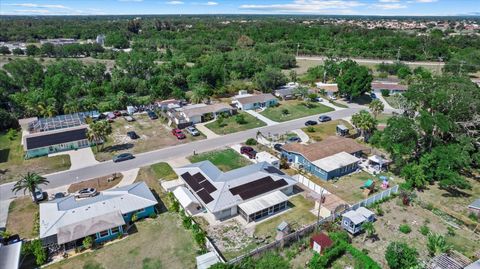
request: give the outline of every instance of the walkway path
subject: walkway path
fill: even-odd
[[[50,154],[49,153],[49,157],[61,155],[69,155],[70,157],[71,165],[70,170],[73,170],[90,166],[100,163],[95,159],[95,157],[91,148],[87,147],[88,148],[84,148],[76,150],[72,150]]]
[[[114,187],[120,187],[128,185],[133,184],[137,177],[140,168],[137,168],[123,172],[122,173],[123,177],[122,180]]]
[[[201,123],[195,124],[195,128],[197,129],[207,137],[207,139],[212,138],[219,137],[219,135],[215,133],[205,126],[207,124],[214,121],[213,119],[212,121]]]
[[[310,138],[309,137],[303,130],[299,129],[296,129],[291,132],[296,133],[301,140],[302,141],[301,144],[306,144],[309,140]]]
[[[14,199],[10,199],[6,200],[0,200],[0,231],[4,230],[6,227],[7,220],[8,216],[9,206],[12,200]]]
[[[256,118],[262,121],[268,125],[266,126],[272,126],[278,124],[278,122],[273,121],[257,112],[253,110],[248,110],[244,111]]]
[[[321,104],[332,108],[335,110],[339,110],[346,109],[341,107],[335,106],[335,105],[331,103],[327,100],[323,99],[325,100],[319,104]]]
[[[390,105],[380,93],[375,93],[377,97],[384,105],[384,109],[394,110],[396,109],[390,106]]]

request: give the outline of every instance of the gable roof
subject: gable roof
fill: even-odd
[[[315,143],[307,145],[296,143],[290,143],[281,147],[284,151],[296,153],[300,154],[311,162],[325,158],[336,154],[341,152],[345,152],[351,154],[361,151],[367,151],[369,148],[362,145],[354,141],[353,139],[334,136],[330,136],[320,142]]]
[[[35,133],[31,134],[25,136],[25,141],[24,148],[27,150],[46,147],[54,145],[76,141],[81,140],[87,139],[86,132],[87,134],[88,126],[86,125],[82,125],[78,126],[65,129],[61,129],[48,132]]]
[[[119,220],[113,215],[128,213],[152,206],[158,203],[152,193],[144,182],[139,182],[133,184],[104,191],[95,197],[83,199],[77,199],[73,196],[57,199],[40,204],[40,238],[44,238],[55,235],[60,231],[67,232],[87,226],[92,227],[104,227],[104,223],[112,223],[113,227],[118,226]]]
[[[186,182],[190,189],[193,189],[194,195],[210,212],[217,212],[234,206],[258,197],[296,184],[295,180],[266,162],[261,162],[226,172],[221,171],[208,160],[173,169]],[[256,188],[252,189],[246,184],[262,180],[270,186],[258,185],[258,192],[256,192]],[[189,184],[190,177],[203,181],[199,183],[195,182]]]
[[[215,113],[225,111],[229,111],[233,108],[226,104],[222,103],[215,103],[215,104],[199,106],[189,107],[184,107],[183,109],[183,113],[184,113],[186,117],[201,116],[208,113]]]
[[[248,104],[254,103],[265,102],[270,100],[277,99],[276,97],[271,94],[255,94],[257,95],[252,95],[241,97],[243,96],[239,96],[235,97],[235,100],[239,103],[243,105]]]
[[[330,237],[323,233],[320,233],[313,236],[312,236],[311,240],[316,243],[319,244],[322,248],[327,248],[333,245],[333,241],[330,238]]]
[[[313,162],[311,163],[313,164],[319,168],[327,172],[333,171],[351,164],[357,163],[360,159],[348,153],[344,152],[340,152]]]

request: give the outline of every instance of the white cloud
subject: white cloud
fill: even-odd
[[[379,2],[384,3],[396,3],[400,1],[398,0],[379,0]]]
[[[45,9],[23,9],[21,10],[14,10],[15,13],[22,14],[50,14],[50,11]]]
[[[377,8],[383,9],[383,10],[400,9],[407,8],[407,6],[402,4],[396,3],[392,3],[390,4],[374,4],[373,6]]]
[[[20,3],[16,4],[4,4],[6,5],[13,6],[37,8],[44,8],[61,9],[68,9],[66,6],[60,5],[42,4],[26,3]],[[30,10],[34,10],[36,9],[32,9]],[[35,11],[39,11],[38,9]]]
[[[220,4],[217,2],[210,1],[205,3],[202,5],[212,6],[216,6]]]
[[[167,2],[166,3],[166,4],[173,5],[181,5],[185,3],[181,1],[169,1]]]
[[[349,13],[349,14],[354,12],[350,9],[357,7],[366,5],[357,1],[341,0],[295,0],[291,3],[283,4],[259,5],[241,5],[240,8],[243,9],[277,13],[310,13],[314,14],[319,13],[332,13],[333,9],[337,13]]]
[[[120,2],[143,2],[143,0],[117,0]]]

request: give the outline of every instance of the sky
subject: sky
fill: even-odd
[[[480,15],[480,0],[22,0],[0,0],[0,15],[127,15],[154,14],[287,14],[324,15],[384,15],[431,16]]]

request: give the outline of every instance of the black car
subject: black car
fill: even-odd
[[[128,131],[127,134],[128,137],[132,139],[138,139],[139,137],[136,133],[135,131]]]
[[[123,153],[118,155],[114,157],[113,158],[113,162],[119,162],[129,160],[134,158],[134,156],[130,153]]]
[[[281,152],[282,150],[282,144],[275,144],[274,147],[275,150]]]
[[[149,117],[151,120],[158,119],[158,118],[157,114],[153,111],[149,110],[151,111],[147,111],[149,112],[147,113]]]
[[[312,120],[308,120],[310,121],[305,122],[305,126],[310,126],[317,125],[317,122]]]
[[[320,122],[327,122],[332,120],[331,117],[327,116],[320,116],[319,119]]]

